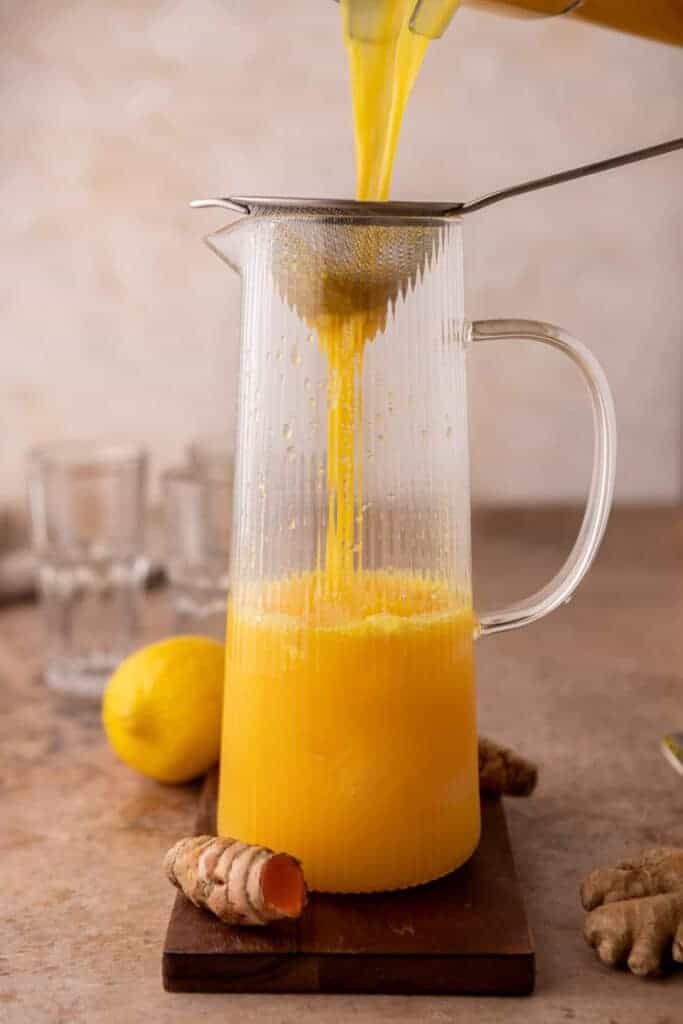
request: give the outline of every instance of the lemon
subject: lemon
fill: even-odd
[[[106,734],[113,749],[125,763],[145,775],[162,782],[175,783],[187,781],[204,773],[218,760],[220,739],[224,670],[224,646],[206,637],[181,636],[166,639],[143,648],[124,660],[109,680],[103,699],[102,718]]]

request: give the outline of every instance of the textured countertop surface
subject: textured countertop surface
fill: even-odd
[[[581,937],[582,913],[576,892],[583,873],[648,845],[683,843],[683,784],[658,752],[660,735],[683,726],[683,514],[673,510],[625,510],[614,514],[599,560],[573,603],[534,627],[478,643],[481,730],[542,762],[540,785],[533,798],[506,804],[513,846],[537,948],[538,989],[530,998],[171,995],[161,990],[161,947],[174,895],[159,866],[167,846],[193,826],[197,787],[164,787],[138,777],[117,761],[104,742],[97,711],[47,692],[40,676],[41,635],[39,618],[33,605],[0,609],[1,898],[0,1013],[1,1024],[80,1024],[189,1021],[276,1024],[355,1021],[484,1022],[678,1024],[683,1004],[683,970],[659,981],[646,981],[602,967]],[[571,544],[577,516],[571,511],[549,510],[542,512],[480,513],[475,524],[475,577],[479,610],[523,594],[554,571]],[[164,593],[149,597],[146,610],[150,639],[168,630],[169,614]]]

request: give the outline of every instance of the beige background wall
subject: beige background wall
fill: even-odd
[[[350,108],[337,12],[330,0],[0,0],[0,226],[3,254],[0,282],[0,500],[21,494],[23,451],[32,443],[52,438],[111,434],[149,442],[157,468],[177,458],[189,436],[224,429],[234,391],[239,290],[225,268],[201,246],[201,235],[222,220],[215,212],[189,212],[188,198],[222,192],[351,195],[353,186]],[[591,345],[607,369],[617,400],[621,445],[617,494],[624,500],[678,500],[681,492],[681,339],[683,319],[683,157],[679,155],[513,202],[473,217],[467,226],[468,315],[532,316],[561,323]],[[683,115],[682,52],[573,23],[523,23],[462,11],[444,40],[434,44],[411,102],[395,175],[395,198],[463,199],[511,182],[680,134]],[[573,373],[552,354],[499,346],[474,354],[472,374],[474,479],[477,496],[488,501],[581,498],[588,478],[590,414]]]

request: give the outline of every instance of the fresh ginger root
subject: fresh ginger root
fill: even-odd
[[[603,963],[613,966],[625,960],[633,974],[644,976],[659,973],[669,949],[675,962],[683,963],[683,848],[661,848],[647,849],[634,859],[622,861],[612,868],[595,870],[586,877],[581,888],[581,901],[588,913],[584,926],[584,938],[597,952]]]
[[[490,739],[479,737],[479,773],[480,789],[490,793],[514,796],[527,796],[532,793],[536,785],[538,773],[537,766],[508,748],[499,745]]]
[[[194,905],[208,910],[225,923],[232,925],[266,925],[278,919],[300,917],[306,902],[306,887],[300,863],[294,857],[257,846],[253,846],[231,839],[203,835],[182,839],[165,855],[164,866],[168,878]]]

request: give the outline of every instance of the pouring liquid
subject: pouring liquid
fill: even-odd
[[[323,891],[358,892],[403,888],[436,878],[456,868],[470,857],[479,839],[479,795],[472,643],[474,624],[469,595],[460,594],[451,582],[414,572],[371,570],[363,567],[361,441],[363,356],[387,312],[356,311],[339,318],[333,310],[321,311],[310,323],[328,360],[327,459],[328,524],[324,550],[316,571],[258,583],[230,607],[218,823],[219,833],[291,853],[301,859],[309,887]],[[358,174],[356,195],[361,199],[386,200],[402,115],[429,41],[407,31],[410,0],[383,0],[387,27],[400,13],[401,31],[377,46],[346,37],[351,71]]]

